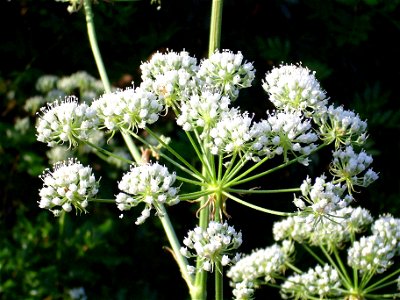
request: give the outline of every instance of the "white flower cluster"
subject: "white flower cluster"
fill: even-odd
[[[83,166],[80,162],[75,159],[69,159],[68,161],[56,163],[53,167],[52,172],[48,169],[40,176],[44,184],[43,188],[38,191],[41,198],[39,205],[40,208],[48,209],[53,212],[56,217],[63,211],[70,212],[73,207],[79,212],[86,211],[89,199],[95,197],[98,191],[98,182],[92,172],[92,168]]]
[[[200,127],[204,128],[203,133],[208,132],[209,128],[214,126],[219,119],[222,112],[228,111],[230,103],[230,99],[218,92],[212,92],[209,90],[202,90],[199,95],[195,94],[191,95],[188,100],[181,103],[181,112],[177,119],[177,124],[182,127],[184,131],[192,131],[196,127]]]
[[[122,130],[129,130],[139,128],[144,128],[147,124],[151,124],[157,121],[159,117],[159,113],[163,110],[163,107],[156,95],[139,87],[137,88],[129,88],[111,93],[105,94],[101,97],[93,102],[92,105],[101,121],[109,131]]]
[[[288,239],[293,240],[299,243],[307,243],[313,246],[322,246],[326,247],[330,250],[341,246],[346,242],[350,241],[351,237],[355,234],[364,231],[371,224],[373,220],[369,211],[360,207],[354,208],[350,207],[346,207],[330,213],[329,217],[319,222],[314,222],[307,217],[302,215],[288,217],[279,222],[275,222],[273,226],[273,231],[274,239],[277,241]]]
[[[40,77],[39,77],[37,81],[35,86],[36,90],[42,93],[47,93],[56,88],[59,77],[54,75],[44,75]]]
[[[341,148],[333,152],[333,159],[330,166],[330,171],[334,176],[337,179],[345,181],[350,191],[352,191],[354,185],[366,187],[376,180],[378,177],[377,173],[371,169],[367,169],[373,161],[373,158],[364,151],[362,151],[358,154],[354,152],[353,146],[348,146],[344,149]],[[366,170],[367,170],[363,176],[358,176]]]
[[[257,156],[265,156],[272,157],[275,155],[283,155],[286,162],[288,159],[288,154],[307,155],[317,147],[313,142],[317,141],[318,137],[315,133],[311,132],[312,127],[309,119],[304,119],[300,113],[296,112],[278,112],[270,114],[267,119],[254,124],[251,129],[251,133],[254,140],[252,148]],[[309,160],[303,159],[302,163],[307,165]]]
[[[296,195],[293,201],[297,208],[309,214],[309,218],[317,218],[328,215],[336,211],[349,205],[353,200],[352,195],[347,195],[343,196],[346,189],[346,186],[341,185],[340,183],[336,184],[326,181],[327,177],[323,175],[315,178],[315,182],[312,186],[310,177],[302,182],[301,188],[302,196],[297,199]]]
[[[144,203],[145,207],[140,216],[136,222],[137,225],[141,224],[150,216],[150,212],[153,207],[162,218],[163,214],[161,208],[164,204],[173,205],[177,204],[179,201],[178,193],[180,188],[172,186],[176,179],[176,174],[168,171],[167,167],[166,167],[154,162],[154,164],[149,164],[136,166],[132,166],[130,171],[125,174],[124,175],[118,185],[118,187],[122,192],[116,196],[116,202],[117,206],[121,211],[128,210],[136,206],[140,203]]]
[[[342,294],[341,290],[342,290],[340,278],[338,272],[331,266],[327,264],[323,266],[318,265],[314,268],[310,269],[305,273],[289,276],[281,286],[281,295],[283,299],[288,299],[292,298],[297,299],[316,299],[317,297],[320,299],[339,299]]]
[[[348,265],[358,270],[362,273],[368,273],[372,274],[377,273],[382,273],[388,269],[393,263],[393,256],[400,255],[400,219],[394,218],[390,215],[384,215],[375,221],[372,227],[372,235],[368,236],[362,236],[359,240],[354,242],[352,246],[348,250]]]
[[[38,141],[46,143],[50,147],[68,142],[70,146],[77,146],[80,139],[81,140],[88,140],[92,131],[97,129],[99,122],[95,110],[84,103],[79,104],[76,97],[71,96],[62,101],[57,100],[41,109],[41,116],[39,113],[39,119],[36,126],[37,132],[37,137]]]
[[[210,131],[211,142],[210,145],[211,153],[215,155],[225,153],[246,153],[252,137],[250,130],[252,119],[247,112],[242,114],[238,109],[234,108],[222,113],[220,119]]]
[[[74,94],[79,97],[83,101],[90,103],[95,98],[104,93],[104,88],[102,82],[84,71],[79,71],[70,75],[61,77],[53,75],[44,75],[38,78],[35,87],[37,91],[41,93],[41,96],[35,96],[41,98],[41,105],[47,102],[51,102],[58,98],[63,98],[69,95]],[[32,101],[31,97],[28,101]]]
[[[221,91],[223,95],[229,96],[232,101],[238,97],[239,91],[240,89],[250,87],[255,77],[255,71],[252,63],[247,62],[243,62],[243,56],[240,51],[236,54],[228,50],[223,50],[222,52],[216,51],[207,59],[201,60],[200,68],[197,75],[204,84],[208,86],[211,86]]]
[[[237,299],[241,299],[245,298],[244,295],[249,298],[255,290],[253,288],[258,288],[261,282],[266,283],[283,274],[287,267],[286,263],[291,262],[294,251],[294,247],[292,242],[285,240],[281,245],[275,244],[264,249],[255,250],[250,254],[241,258],[239,261],[228,270],[227,275],[231,280],[230,285],[234,288],[233,293]],[[250,289],[249,290],[248,287],[254,287]],[[246,288],[244,292],[242,289]]]
[[[311,72],[309,69],[298,64],[299,65],[281,65],[277,68],[272,69],[268,74],[267,72],[263,86],[264,90],[268,93],[270,101],[279,109],[291,111],[302,111],[303,113],[310,112],[320,113],[324,110],[327,103],[326,92],[322,90],[319,83],[315,77],[315,72]]]
[[[313,117],[319,128],[321,139],[329,143],[334,142],[337,149],[341,144],[346,146],[352,144],[362,145],[367,140],[367,122],[360,119],[359,115],[350,110],[346,110],[342,107],[335,107],[332,105],[323,113]]]
[[[70,296],[71,300],[87,300],[87,296],[84,288],[82,287],[76,287],[78,288],[73,288],[68,291],[68,295]]]
[[[79,71],[69,76],[65,76],[58,79],[57,84],[57,89],[69,94],[73,93],[75,90],[79,90],[81,98],[85,99],[90,100],[94,98],[98,95],[104,92],[104,87],[102,81],[95,78],[86,72],[84,71]]]
[[[243,281],[241,282],[235,283],[231,283],[233,286],[232,294],[233,294],[235,300],[249,300],[254,299],[253,296],[255,291],[254,287],[255,288],[253,283],[249,281]]]
[[[238,253],[233,257],[230,256],[231,252],[239,247],[242,243],[242,232],[236,232],[234,228],[228,225],[226,221],[222,223],[214,221],[210,221],[206,229],[202,229],[201,227],[197,227],[193,230],[189,230],[187,237],[184,238],[183,243],[186,247],[181,247],[180,251],[182,255],[188,258],[192,258],[195,257],[200,259],[201,263],[200,269],[212,272],[216,262],[220,262],[223,267],[234,263],[241,257]],[[188,265],[188,271],[192,273],[196,271],[195,267]]]
[[[167,53],[163,54],[159,52],[155,53],[148,62],[142,63],[140,67],[142,73],[141,77],[143,81],[141,85],[145,90],[150,90],[158,95],[165,103],[168,108],[170,106],[176,101],[190,93],[192,89],[196,89],[196,81],[194,80],[198,67],[196,58],[189,56],[188,52],[184,51],[178,52],[168,51]]]

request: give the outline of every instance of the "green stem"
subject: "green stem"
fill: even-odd
[[[306,244],[305,243],[301,243],[301,244],[306,251],[310,254],[317,260],[319,264],[324,265],[325,263],[310,247]]]
[[[86,18],[87,29],[89,41],[99,73],[106,92],[111,92],[111,86],[104,66],[100,51],[98,45],[96,35],[94,23],[94,18],[92,10],[91,1],[93,0],[83,0],[83,5]]]
[[[202,189],[202,190],[195,192],[183,194],[179,195],[179,199],[182,201],[189,200],[197,200],[197,202],[201,202],[200,201],[199,199],[202,197],[206,197],[214,192],[212,191],[206,190]]]
[[[216,263],[215,261],[216,266],[215,275],[215,299],[218,300],[223,300],[223,267],[221,263],[222,262],[217,261]]]
[[[122,136],[131,154],[134,159],[138,164],[142,163],[142,157],[137,147],[133,141],[131,137],[131,136],[126,133],[121,131]]]
[[[159,138],[157,134],[156,134],[151,130],[147,127],[146,126],[146,131],[151,135],[161,144],[173,155],[180,161],[189,169],[195,174],[200,175],[201,175],[198,170],[197,170],[178,153],[168,145],[161,139]]]
[[[58,234],[57,247],[56,256],[57,260],[60,260],[62,257],[62,250],[63,246],[62,244],[64,240],[64,236],[63,238],[64,233],[65,221],[65,217],[66,213],[63,211],[60,216],[59,219],[59,229]]]
[[[364,292],[367,293],[368,293],[375,290],[380,288],[384,285],[383,283],[394,276],[395,276],[400,273],[400,269],[397,269],[397,270],[386,276],[380,280],[372,284],[364,289]]]
[[[288,262],[285,263],[285,264],[294,271],[299,274],[302,274],[302,271],[298,268],[292,264]]]
[[[115,154],[96,145],[88,141],[82,141],[86,144],[91,147],[95,149],[100,153],[104,154],[107,156],[112,157],[124,162],[129,163],[127,164],[131,164],[133,163],[132,161],[125,158],[121,156]]]
[[[191,292],[193,288],[193,280],[192,276],[188,274],[187,267],[188,263],[186,258],[180,253],[180,244],[173,229],[173,227],[164,206],[160,204],[160,214],[159,218],[162,224],[166,234],[171,246],[174,257],[180,269],[183,278],[188,286]]]
[[[115,200],[111,199],[106,199],[90,198],[92,199],[87,199],[89,203],[90,202],[105,203],[111,203],[115,204],[116,203]]]
[[[310,153],[311,154],[299,156],[276,167],[249,177],[242,179],[244,177],[252,171],[257,167],[261,165],[260,162],[264,162],[265,158],[249,169],[230,182],[229,186],[238,185],[264,176],[284,168],[300,160],[305,158],[313,153],[314,153],[326,146],[326,144],[321,144]]]
[[[212,3],[211,19],[210,26],[209,47],[209,51],[208,53],[210,57],[214,52],[214,51],[220,47],[221,30],[222,24],[222,18],[223,0],[213,0]]]
[[[226,197],[235,201],[241,204],[249,207],[256,210],[267,213],[280,216],[291,216],[296,214],[298,213],[292,213],[277,211],[264,208],[258,206],[247,202],[224,191],[224,192],[221,193],[226,196]]]
[[[322,251],[332,266],[335,268],[339,275],[342,280],[343,285],[349,290],[352,288],[351,283],[348,278],[346,278],[345,274],[342,273],[340,269],[334,261],[324,246],[320,245],[320,247]]]
[[[338,263],[340,269],[344,277],[348,283],[349,286],[351,286],[352,282],[348,273],[341,259],[336,247],[335,247],[333,251],[335,258]]]
[[[291,188],[283,189],[269,190],[249,189],[242,189],[226,188],[225,191],[239,194],[264,194],[281,193],[298,192],[302,189],[298,188]]]

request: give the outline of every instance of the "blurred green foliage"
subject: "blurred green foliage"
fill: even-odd
[[[37,175],[50,166],[46,146],[36,142],[34,129],[35,113],[26,107],[27,99],[39,94],[35,86],[40,75],[52,74],[60,78],[84,70],[96,77],[97,72],[89,46],[82,12],[68,14],[65,3],[46,0],[12,0],[0,2],[0,27],[2,37],[0,53],[0,299],[68,299],[71,289],[84,287],[88,299],[184,299],[187,292],[170,253],[161,248],[168,245],[156,218],[138,228],[134,223],[135,216],[120,220],[116,207],[95,206],[87,216],[66,216],[63,224],[47,212],[41,212],[37,205],[37,192],[42,184]],[[301,62],[314,71],[333,102],[354,110],[369,122],[370,142],[367,150],[375,155],[374,169],[380,173],[380,180],[360,194],[358,203],[377,214],[387,212],[400,214],[400,177],[398,171],[400,164],[400,91],[397,86],[400,75],[400,46],[394,42],[400,38],[400,1],[370,0],[251,0],[247,1],[225,0],[221,47],[242,52],[247,60],[254,62],[257,72],[255,87],[243,92],[237,103],[261,116],[269,107],[260,85],[264,73],[281,62]],[[185,49],[200,59],[207,54],[210,1],[201,0],[183,1],[162,1],[160,11],[148,1],[99,1],[94,6],[98,39],[107,69],[114,86],[124,87],[140,80],[139,65],[155,51],[167,49],[179,50]],[[233,222],[242,229],[245,241],[243,252],[268,245],[271,239],[270,228],[274,218],[257,214],[256,223],[254,213],[232,204],[228,208]],[[102,177],[102,192],[111,198],[115,191],[115,180],[121,177],[122,168],[104,168],[102,161],[94,159],[94,168]],[[187,213],[187,205],[171,209],[171,217],[180,224],[177,230],[180,237],[190,228],[194,212]],[[297,184],[304,178],[295,177],[304,173],[295,170],[294,176],[283,173],[281,177],[267,180]],[[281,208],[282,201],[254,199],[272,208]],[[162,123],[160,130],[174,136],[170,123]],[[177,134],[174,145],[184,152],[185,144]],[[271,300],[278,293],[268,291]],[[70,92],[81,96],[79,88]],[[261,228],[265,228],[263,236],[259,234]]]

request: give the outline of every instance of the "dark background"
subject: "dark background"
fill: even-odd
[[[33,126],[23,133],[15,127],[17,120],[28,115],[22,108],[27,98],[37,94],[35,83],[38,77],[45,74],[66,75],[82,70],[98,77],[87,38],[83,12],[68,14],[65,3],[46,0],[0,0],[0,240],[0,299],[66,299],[67,289],[84,286],[89,299],[185,299],[187,291],[171,256],[162,246],[168,245],[156,217],[139,227],[134,224],[135,217],[119,219],[116,207],[94,206],[90,214],[81,216],[67,215],[62,233],[57,219],[37,207],[38,193],[42,181],[36,176],[49,166],[44,154],[46,147],[36,142]],[[237,102],[243,108],[262,116],[269,107],[261,82],[266,72],[282,62],[291,63],[301,62],[313,70],[333,103],[355,111],[368,121],[370,137],[365,149],[374,156],[373,168],[381,175],[379,180],[356,196],[357,204],[370,209],[375,217],[388,211],[399,216],[400,186],[399,174],[400,92],[399,86],[400,70],[400,1],[369,0],[239,1],[225,1],[223,17],[221,48],[242,52],[247,61],[254,62],[257,72],[254,87],[243,92]],[[147,0],[130,2],[99,1],[93,7],[99,44],[110,79],[115,86],[124,87],[132,81],[140,82],[139,65],[156,51],[185,49],[199,59],[207,55],[211,1],[163,1],[159,10]],[[228,202],[232,225],[242,230],[245,242],[241,250],[246,253],[272,243],[271,224],[278,219]],[[296,168],[259,181],[261,185],[297,186],[307,174],[319,175],[323,165],[314,169]],[[178,223],[177,232],[182,238],[192,226],[194,213],[185,203],[171,209],[171,218]],[[291,195],[284,197],[253,198],[257,204],[276,209],[291,208]],[[266,289],[270,299],[278,298],[278,291]],[[100,169],[106,184],[110,177],[107,169]],[[113,195],[112,180],[106,192]],[[178,149],[180,136],[175,136]],[[226,297],[230,300],[230,292],[227,288]],[[261,290],[256,296],[266,295]],[[33,125],[35,116],[29,116]],[[325,158],[323,153],[316,161]]]

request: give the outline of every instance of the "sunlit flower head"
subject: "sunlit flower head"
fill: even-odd
[[[96,180],[91,168],[87,166],[83,166],[80,162],[75,159],[70,159],[67,161],[59,162],[54,165],[52,170],[46,169],[41,177],[43,181],[43,188],[38,191],[41,198],[38,207],[50,210],[57,216],[63,211],[70,212],[74,207],[77,212],[86,212],[86,208],[90,199],[94,197],[97,193],[99,184]]]
[[[214,221],[210,221],[207,229],[202,229],[201,227],[197,227],[193,230],[189,230],[187,237],[183,241],[184,247],[181,248],[181,254],[189,258],[196,257],[200,259],[201,263],[200,268],[206,271],[212,272],[216,262],[220,262],[224,266],[235,263],[240,258],[239,254],[233,255],[232,251],[238,248],[242,243],[242,236],[241,232],[236,232],[234,228],[228,225],[227,222],[222,223]]]
[[[131,87],[124,90],[120,90],[110,93],[105,94],[93,102],[92,106],[99,118],[102,126],[110,131],[123,130],[134,130],[138,128],[144,128],[147,124],[151,124],[157,121],[159,117],[159,113],[163,110],[163,107],[156,95],[139,87],[140,88],[135,88]]]
[[[342,107],[336,107],[331,105],[325,112],[319,115],[315,115],[314,120],[317,124],[319,129],[321,138],[324,142],[331,143],[335,142],[335,147],[338,148],[342,145],[361,145],[367,140],[367,125],[366,121],[361,120],[358,114],[357,114],[352,111],[346,110]]]
[[[161,207],[165,204],[172,205],[179,203],[179,187],[174,187],[173,185],[176,179],[176,173],[170,173],[166,167],[156,163],[150,164],[136,166],[132,166],[130,171],[125,174],[124,175],[118,185],[118,187],[122,192],[116,196],[116,203],[118,208],[122,211],[131,209],[141,203],[146,204],[141,216],[137,219],[136,224],[142,224],[150,215],[150,210],[155,209],[157,214],[162,217],[163,215]]]
[[[97,130],[99,122],[95,110],[84,103],[79,104],[77,98],[72,96],[66,98],[63,101],[57,100],[42,108],[39,117],[36,127],[38,141],[46,143],[51,147],[57,145],[66,143],[70,146],[77,146],[80,141],[87,141],[94,130]]]
[[[208,58],[201,61],[198,76],[203,83],[213,89],[220,90],[222,94],[227,96],[233,100],[235,100],[238,96],[240,89],[250,87],[255,76],[255,71],[252,63],[243,61],[243,56],[240,51],[236,54],[228,50],[223,50],[222,52],[216,51]]]
[[[315,72],[311,72],[308,68],[304,67],[300,64],[294,65],[281,65],[268,72],[263,83],[264,90],[268,93],[270,101],[274,104],[277,109],[289,111],[300,111],[306,114],[313,113],[318,113],[325,110],[327,103],[327,99],[325,91],[322,90],[318,81],[315,76]]]
[[[141,87],[154,93],[163,101],[165,106],[169,107],[180,101],[181,98],[191,93],[191,90],[196,88],[195,75],[198,69],[196,58],[190,56],[188,52],[184,51],[178,52],[168,51],[164,53],[157,52],[153,54],[149,61],[142,63],[140,67],[142,73],[141,77],[143,82],[142,82]]]

